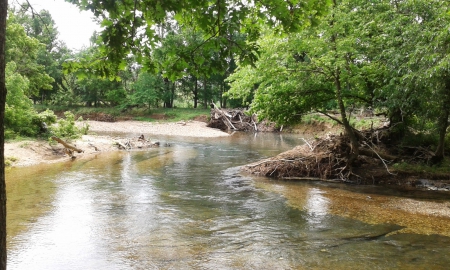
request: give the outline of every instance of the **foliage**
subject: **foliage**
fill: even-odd
[[[58,86],[56,93],[52,97],[50,104],[57,104],[63,106],[72,106],[78,104],[82,102],[81,96],[77,94],[78,85],[76,76],[71,74],[67,75],[63,75],[61,83]]]
[[[89,125],[85,124],[81,127],[77,127],[75,120],[75,117],[73,113],[68,111],[68,112],[63,113],[65,117],[58,120],[55,124],[50,126],[49,129],[52,136],[55,136],[61,138],[74,139],[78,138],[82,135],[87,134],[87,133],[89,129]],[[82,118],[78,120],[78,121],[82,121]]]
[[[24,27],[27,36],[37,39],[41,44],[37,52],[36,63],[44,67],[45,71],[54,81],[51,88],[43,87],[39,88],[37,93],[32,96],[35,101],[47,98],[57,90],[59,85],[62,83],[62,70],[61,65],[69,56],[70,52],[64,42],[60,41],[58,38],[58,30],[48,10],[42,10],[37,14],[35,7],[30,7],[28,3],[24,2],[18,6],[14,5],[12,6],[15,19],[16,22]]]
[[[105,93],[105,101],[109,102],[112,106],[116,106],[119,105],[125,101],[127,97],[127,92],[122,88],[116,88],[118,89],[113,89]]]
[[[9,167],[13,165],[12,164],[18,160],[16,157],[6,157],[5,160],[5,167]]]
[[[130,100],[131,104],[136,105],[147,105],[149,110],[156,105],[159,100],[163,99],[164,83],[162,77],[157,75],[153,75],[148,73],[143,72],[139,76],[136,82],[133,86],[133,92],[130,96]]]
[[[228,78],[232,85],[228,96],[245,100],[254,95],[251,106],[252,110],[262,118],[266,118],[281,124],[295,123],[301,121],[301,115],[308,113],[312,110],[323,111],[330,109],[333,105],[341,111],[340,122],[348,121],[345,111],[347,104],[358,105],[371,103],[370,97],[364,97],[364,83],[372,74],[367,72],[374,63],[363,61],[366,57],[364,53],[357,50],[357,45],[354,41],[357,35],[356,30],[347,28],[351,21],[350,15],[355,7],[344,2],[332,8],[328,16],[315,28],[306,29],[297,34],[287,36],[279,35],[273,31],[267,30],[265,35],[258,42],[261,48],[261,55],[254,67],[240,66],[237,72]],[[337,106],[342,102],[343,107]]]
[[[8,17],[6,49],[6,62],[16,62],[16,72],[27,78],[29,81],[29,86],[24,93],[29,97],[38,93],[40,89],[51,89],[52,87],[51,83],[55,80],[45,72],[44,66],[38,63],[37,60],[39,51],[42,47],[42,44],[37,39],[27,36],[27,35],[23,26],[15,22],[15,17],[12,14]]]
[[[33,136],[37,134],[39,128],[33,125],[32,120],[35,114],[31,100],[27,98],[24,92],[29,88],[29,81],[18,73],[15,72],[16,68],[16,64],[13,62],[9,62],[6,67],[6,86],[8,90],[6,101],[4,121],[5,129],[5,136],[7,139],[12,138],[18,135],[29,136]]]
[[[449,158],[445,158],[440,164],[436,164],[431,166],[427,164],[421,163],[417,164],[417,163],[413,164],[406,162],[402,162],[396,163],[392,165],[392,168],[397,172],[415,173],[419,175],[424,175],[425,178],[427,174],[428,175],[441,176],[442,178],[447,177],[448,177],[448,168],[450,165],[450,160]]]
[[[252,41],[256,40],[259,34],[258,22],[269,21],[275,24],[282,25],[288,30],[296,30],[304,25],[315,24],[316,18],[325,12],[324,7],[327,1],[297,1],[293,3],[275,0],[261,1],[201,1],[195,0],[171,1],[138,1],[128,0],[107,2],[98,0],[91,1],[71,0],[65,0],[77,5],[82,9],[91,10],[100,21],[104,29],[98,39],[100,54],[95,57],[98,61],[87,61],[83,63],[74,60],[72,67],[68,66],[71,70],[81,68],[89,63],[104,76],[112,76],[115,71],[111,72],[111,68],[125,67],[125,57],[130,54],[136,56],[136,60],[146,68],[152,70],[157,66],[151,56],[152,49],[158,46],[164,36],[158,33],[158,26],[164,23],[167,18],[184,26],[192,26],[201,31],[203,43],[189,51],[182,51],[176,54],[176,62],[168,61],[164,68],[168,78],[174,78],[181,68],[169,68],[175,64],[179,67],[187,67],[192,60],[201,67],[202,57],[192,57],[192,53],[201,47],[214,51],[220,55],[219,59],[225,59],[233,54],[238,55],[242,62],[250,62],[256,59],[257,48]],[[230,35],[235,33],[245,33],[249,42],[242,40],[230,40]],[[108,58],[108,62],[100,60]],[[233,43],[237,46],[229,46]]]

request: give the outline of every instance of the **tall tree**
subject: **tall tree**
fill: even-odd
[[[416,0],[394,1],[383,0],[367,6],[364,12],[370,15],[366,24],[360,24],[366,32],[371,34],[371,43],[366,44],[368,50],[376,48],[376,52],[371,52],[372,60],[379,62],[385,68],[385,72],[377,79],[378,83],[384,83],[377,92],[376,106],[386,109],[391,123],[396,127],[390,130],[395,132],[395,138],[402,138],[411,126],[416,130],[429,129],[422,123],[435,122],[435,127],[434,131],[439,137],[433,160],[437,162],[444,158],[444,146],[450,111],[450,86],[449,82],[450,68],[450,40],[447,29],[450,19],[450,5],[448,1],[442,0]]]
[[[299,122],[302,115],[315,111],[321,112],[341,124],[350,141],[351,148],[346,165],[351,165],[359,154],[359,143],[356,132],[350,123],[350,116],[347,108],[353,105],[371,103],[371,97],[366,94],[364,85],[374,72],[371,66],[377,64],[367,60],[366,52],[360,49],[358,43],[368,42],[359,32],[359,28],[352,25],[356,23],[353,13],[357,13],[365,7],[361,3],[353,1],[333,1],[329,14],[317,27],[303,30],[298,34],[281,36],[272,30],[268,31],[266,36],[260,40],[261,54],[255,68],[241,67],[238,72],[229,78],[232,82],[230,94],[246,98],[254,94],[252,108],[262,119],[269,119],[282,124]],[[332,104],[338,111],[338,116],[330,115],[326,111]]]
[[[6,98],[6,81],[5,77],[6,69],[5,48],[6,42],[6,22],[8,7],[8,0],[0,0],[0,270],[6,270],[7,257],[6,240],[6,190],[4,156],[4,121]]]
[[[44,44],[40,43],[38,39],[27,36],[24,27],[18,23],[14,14],[10,14],[8,18],[6,51],[6,62],[14,61],[17,65],[16,72],[21,74],[22,76],[27,77],[30,82],[30,86],[26,93],[28,97],[38,94],[40,89],[51,89],[52,87],[51,83],[55,81],[45,71],[45,67],[38,63],[38,55],[40,50],[45,50]]]
[[[404,1],[399,4],[399,8],[406,16],[410,22],[408,26],[408,31],[404,31],[404,37],[405,43],[411,49],[406,52],[398,52],[403,54],[407,60],[401,68],[409,71],[402,77],[403,81],[409,81],[411,86],[413,84],[414,93],[417,98],[416,104],[418,113],[422,115],[421,118],[428,117],[431,121],[435,122],[435,129],[438,136],[438,142],[433,159],[434,162],[439,162],[444,158],[445,140],[449,124],[450,108],[450,36],[448,32],[448,26],[450,22],[450,2],[442,0],[434,0],[428,1],[423,0],[419,1]]]

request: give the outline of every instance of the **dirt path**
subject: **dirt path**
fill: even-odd
[[[108,122],[86,121],[90,128],[89,135],[84,135],[82,138],[70,143],[85,151],[80,154],[76,153],[77,158],[87,157],[92,154],[97,154],[100,152],[115,151],[119,150],[115,142],[119,140],[118,134],[142,134],[147,138],[154,137],[160,135],[195,137],[219,137],[228,136],[230,135],[217,129],[208,128],[204,122],[192,121],[177,123],[166,123],[162,124],[136,121]],[[51,163],[58,162],[70,159],[70,157],[64,153],[64,148],[61,144],[51,145],[46,141],[28,141],[5,143],[5,159],[7,165],[16,167],[36,165],[42,163]],[[115,136],[105,136],[93,135],[97,133],[110,133]]]

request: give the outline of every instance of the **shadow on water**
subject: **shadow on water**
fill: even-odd
[[[403,227],[395,224],[370,224],[333,214],[333,201],[327,196],[332,189],[318,185],[294,184],[270,181],[240,174],[239,166],[279,153],[301,142],[297,135],[260,134],[256,135],[236,134],[229,138],[208,139],[160,137],[162,144],[169,143],[173,146],[133,152],[122,152],[102,154],[93,159],[47,166],[39,166],[8,172],[8,262],[10,269],[371,269],[375,268],[418,269],[445,269],[449,265],[450,243],[449,238],[436,235],[430,236],[411,234],[389,235],[389,233]]]

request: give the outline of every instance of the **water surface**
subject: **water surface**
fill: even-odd
[[[10,269],[407,269],[447,269],[450,264],[450,238],[438,235],[402,234],[388,234],[402,228],[399,224],[377,223],[366,223],[333,212],[333,201],[325,195],[340,190],[321,185],[304,183],[278,182],[240,174],[239,166],[282,152],[301,142],[297,134],[291,136],[272,134],[245,135],[238,134],[228,138],[207,139],[160,137],[161,144],[170,143],[171,147],[161,147],[144,151],[107,153],[85,160],[10,170],[7,174],[8,220],[8,264]]]

